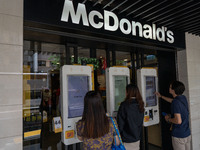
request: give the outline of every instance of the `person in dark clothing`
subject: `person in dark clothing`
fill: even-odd
[[[144,103],[143,101],[140,93],[138,87],[132,84],[128,84],[126,88],[126,96],[125,100],[121,103],[118,111],[117,120],[119,128],[120,133],[126,149],[127,150],[139,150],[140,144],[141,134],[143,125],[144,115]]]
[[[183,83],[179,81],[175,81],[171,83],[169,89],[169,93],[172,94],[172,95],[174,99],[167,97],[163,96],[158,92],[155,93],[158,97],[163,99],[166,101],[171,103],[171,115],[169,115],[169,114],[165,116],[165,120],[169,123],[172,123],[172,141],[173,149],[176,150],[190,150],[191,144],[191,135],[189,125],[189,116],[188,103],[186,97],[183,95],[182,95],[185,90],[185,87]]]

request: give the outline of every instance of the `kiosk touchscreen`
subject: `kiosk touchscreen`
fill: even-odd
[[[92,89],[91,76],[91,67],[87,66],[82,66],[66,65],[62,67],[61,72],[61,111],[63,122],[63,130],[61,136],[62,142],[66,145],[68,145],[80,142],[77,137],[76,132],[76,122],[81,119],[84,107],[84,97],[87,92]]]
[[[157,77],[157,73],[156,69],[139,69],[138,71],[137,69],[138,85],[138,86],[142,95],[145,105],[144,123],[144,126],[149,126],[160,123],[159,122],[159,112],[158,103],[158,99],[154,93],[157,91],[158,84]]]
[[[106,69],[106,88],[107,106],[107,113],[111,116],[116,117],[117,113],[118,110],[121,102],[125,99],[126,93],[126,87],[128,83],[129,85],[130,80],[130,76],[129,69],[124,67],[111,67]]]

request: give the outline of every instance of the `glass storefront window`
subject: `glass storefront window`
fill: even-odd
[[[78,57],[83,58],[90,58],[90,49],[89,48],[79,47],[78,48]]]
[[[65,46],[63,45],[47,43],[39,42],[28,41],[24,41],[23,62],[23,144],[24,149],[47,149],[51,146],[51,149],[57,149],[58,146],[61,145],[61,133],[54,133],[52,127],[52,121],[53,117],[60,116],[59,102],[60,88],[60,78],[59,71],[60,67],[64,64],[65,56]]]
[[[105,79],[106,81],[105,72],[106,67],[107,69],[106,58],[106,51],[103,49],[97,49],[96,54],[97,54],[97,58],[99,61],[99,66],[97,70],[97,79],[99,87],[97,88],[101,91],[105,91],[106,89],[106,83]]]
[[[52,121],[53,117],[60,116],[60,67],[66,63],[66,45],[48,43],[31,41],[25,40],[23,50],[24,48],[23,55],[23,139],[24,149],[28,150],[31,149],[61,149],[61,133],[54,133],[52,126]],[[71,64],[75,64],[74,61],[74,57],[77,57],[77,64],[83,65],[92,64],[95,70],[92,73],[93,82],[97,82],[98,89],[101,93],[103,100],[104,107],[106,108],[106,84],[105,69],[107,68],[106,59],[106,53],[105,49],[96,49],[96,58],[90,58],[90,48],[77,47],[77,56],[74,56],[76,48],[72,46],[69,46],[69,53],[71,61]],[[126,66],[131,68],[131,59],[130,52],[116,51],[116,66]],[[152,54],[148,54],[144,53],[144,65],[151,65],[157,63],[157,59],[156,55]],[[112,63],[112,53],[110,50],[110,63]],[[140,61],[141,61],[141,56],[139,57]],[[118,108],[116,105],[116,109]]]
[[[97,81],[98,89],[100,92],[102,97],[102,101],[105,109],[106,111],[106,78],[105,71],[107,67],[106,56],[106,50],[102,49],[97,49],[96,52],[96,57],[99,61],[99,66],[97,70]]]
[[[148,66],[152,65],[156,65],[157,63],[157,58],[156,54],[144,54],[144,65]]]
[[[130,52],[128,52],[116,51],[116,65],[119,66],[125,66],[129,67],[131,64]]]

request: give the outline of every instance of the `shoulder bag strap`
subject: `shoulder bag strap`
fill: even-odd
[[[114,127],[119,138],[121,144],[123,145],[123,143],[121,139],[121,137],[115,123],[112,117],[110,117],[112,121]]]

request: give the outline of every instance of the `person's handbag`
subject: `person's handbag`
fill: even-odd
[[[114,135],[114,143],[112,145],[111,149],[114,150],[126,150],[121,139],[121,137],[119,133],[119,130],[118,130],[114,121],[112,117],[110,117],[112,121],[114,127],[118,137],[119,137],[120,143],[121,144],[117,146],[116,139]]]

